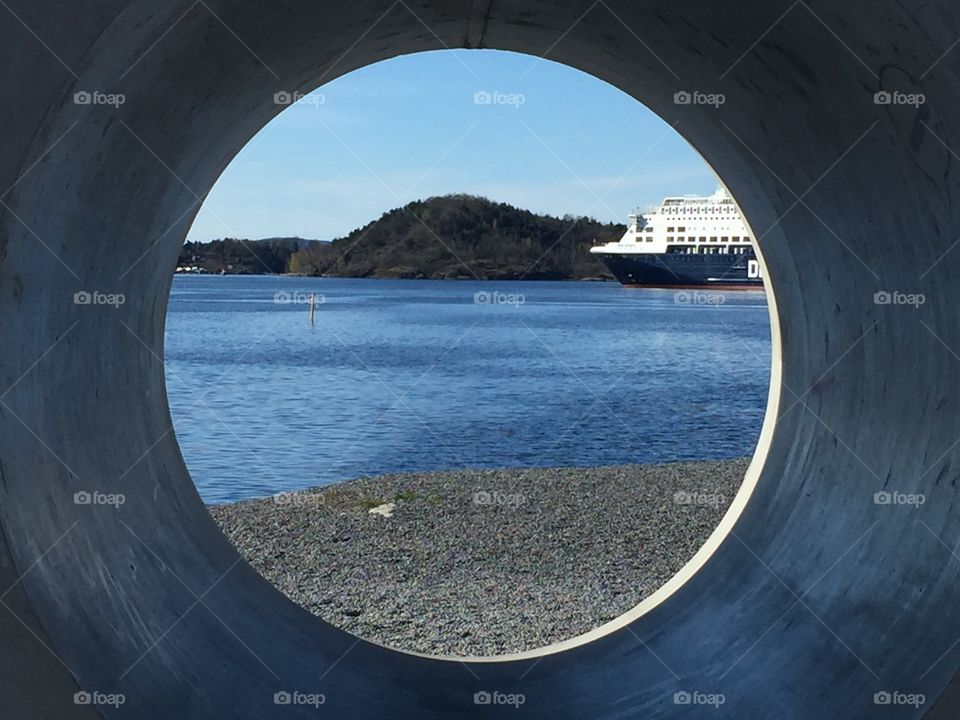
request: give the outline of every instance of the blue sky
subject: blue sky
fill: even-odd
[[[667,194],[709,194],[717,187],[713,173],[696,152],[670,127],[634,99],[591,76],[550,61],[507,52],[456,50],[409,55],[369,66],[332,81],[276,117],[238,155],[214,186],[190,231],[188,240],[207,240],[226,236],[248,238],[292,236],[332,240],[412,200],[458,192],[484,196],[541,213],[583,215],[621,223],[632,209],[656,204]]]

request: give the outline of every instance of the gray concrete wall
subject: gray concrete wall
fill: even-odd
[[[959,528],[956,520],[960,351],[958,170],[960,23],[952,3],[714,2],[386,2],[87,2],[80,8],[38,0],[7,0],[0,29],[3,152],[1,158],[0,253],[0,514],[4,589],[17,580],[0,611],[4,642],[2,717],[85,716],[71,701],[75,688],[126,695],[124,706],[99,708],[105,717],[170,718],[316,717],[315,709],[274,705],[278,690],[325,694],[325,716],[351,718],[537,717],[614,719],[698,716],[706,711],[673,703],[675,692],[723,693],[727,701],[710,718],[920,717],[960,667],[960,613],[956,612]],[[201,201],[232,156],[277,112],[274,92],[311,89],[349,70],[402,53],[466,45],[522,51],[568,63],[619,86],[671,122],[719,172],[758,234],[774,295],[778,361],[761,448],[733,514],[697,562],[651,604],[592,636],[522,658],[464,663],[400,654],[353,638],[290,604],[243,562],[216,529],[197,496],[171,431],[161,359],[166,301],[178,247]],[[473,705],[475,691],[523,692],[520,712]],[[77,291],[124,292],[128,302],[119,310],[73,304]],[[126,494],[122,509],[76,505],[73,494],[82,490]],[[120,92],[127,99],[119,109],[73,103],[75,91]],[[679,90],[724,93],[720,109],[673,103]],[[874,104],[879,90],[926,94],[920,108]],[[924,693],[922,707],[875,706],[875,692]],[[922,308],[874,303],[881,290],[926,294]],[[874,504],[878,491],[925,494],[920,508]]]

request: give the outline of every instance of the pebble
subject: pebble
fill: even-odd
[[[605,467],[475,470],[381,475],[279,496],[210,507],[211,514],[243,556],[284,594],[324,620],[356,635],[398,649],[438,655],[489,656],[534,649],[587,632],[624,613],[664,584],[693,556],[716,527],[740,486],[748,459]],[[391,514],[370,512],[389,503]]]

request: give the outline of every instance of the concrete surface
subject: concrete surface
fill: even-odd
[[[929,712],[960,666],[958,475],[960,388],[960,248],[958,76],[960,21],[954,3],[714,0],[569,2],[490,0],[316,2],[89,0],[78,6],[42,0],[5,0],[0,9],[0,138],[0,348],[0,568],[4,577],[1,717],[89,717],[90,708],[73,704],[75,689],[124,695],[124,704],[96,708],[106,718],[467,718],[880,717],[919,717]],[[620,86],[668,120],[714,165],[744,210],[758,236],[773,287],[779,359],[759,455],[724,526],[689,568],[650,603],[591,636],[526,657],[466,663],[400,654],[354,639],[288,602],[239,559],[212,523],[188,476],[170,426],[161,361],[165,306],[178,247],[205,193],[239,148],[276,113],[274,92],[311,89],[352,69],[395,55],[446,46],[499,48],[548,55]],[[121,308],[73,304],[78,290],[125,294]],[[524,694],[522,708],[473,704],[481,691]],[[674,103],[681,90],[725,94],[721,107]],[[926,294],[922,307],[875,303],[877,291]],[[75,492],[124,493],[123,506],[75,504]],[[925,94],[920,107],[873,102],[880,90]],[[120,108],[73,102],[80,91],[125,94]],[[324,707],[274,704],[282,691],[325,695]],[[677,693],[723,694],[719,709],[675,703]],[[876,705],[876,692],[923,694],[923,705]],[[874,503],[879,491],[924,495],[923,506]],[[956,716],[956,693],[950,692],[933,714]]]

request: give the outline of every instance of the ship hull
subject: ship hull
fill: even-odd
[[[763,281],[759,264],[754,254],[692,254],[674,253],[656,254],[596,253],[601,260],[620,283],[627,287],[694,288],[711,287],[717,289],[763,289]]]

